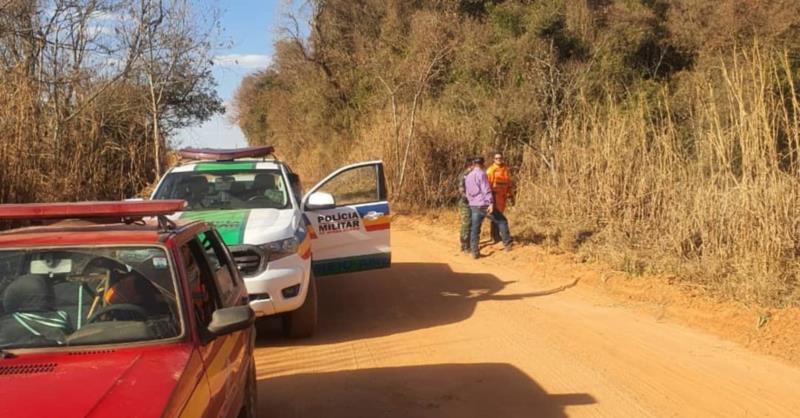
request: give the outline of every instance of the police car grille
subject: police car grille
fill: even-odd
[[[261,254],[253,248],[243,247],[234,247],[232,250],[232,254],[239,270],[244,275],[257,274],[261,266],[262,258]]]
[[[35,364],[24,364],[16,365],[0,366],[0,376],[25,374],[46,373],[53,372],[56,366],[56,363],[39,363]]]

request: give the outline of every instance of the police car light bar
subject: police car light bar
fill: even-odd
[[[205,160],[228,161],[243,158],[264,158],[274,153],[274,147],[270,146],[256,146],[233,149],[196,148],[185,148],[178,151],[178,154],[183,158],[195,160]]]
[[[62,203],[9,204],[0,205],[0,220],[33,220],[56,219],[82,219],[115,218],[122,219],[127,218],[160,217],[184,210],[187,205],[186,200],[153,200],[151,201],[116,201],[94,202]]]

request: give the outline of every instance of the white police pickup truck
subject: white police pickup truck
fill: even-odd
[[[250,299],[250,305],[259,317],[281,313],[284,333],[291,337],[306,337],[313,334],[317,320],[317,298],[315,276],[389,267],[391,263],[390,238],[390,217],[382,162],[374,161],[355,164],[343,167],[326,177],[306,194],[302,194],[299,177],[284,163],[272,158],[273,148],[265,146],[229,150],[217,149],[184,149],[178,153],[188,161],[169,170],[159,182],[151,199],[185,199],[188,203],[187,210],[175,216],[179,219],[201,219],[214,224],[229,247],[244,278]]]

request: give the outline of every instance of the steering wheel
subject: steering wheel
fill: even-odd
[[[149,316],[146,310],[140,306],[132,304],[112,304],[101,308],[88,319],[87,324],[104,321],[100,318],[111,318],[105,320],[135,320],[146,321]]]

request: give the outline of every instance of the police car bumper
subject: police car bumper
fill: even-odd
[[[299,308],[305,300],[308,287],[310,271],[310,259],[304,259],[297,255],[293,255],[270,262],[264,272],[253,276],[243,278],[250,298],[250,305],[257,317],[261,317],[295,310]]]

